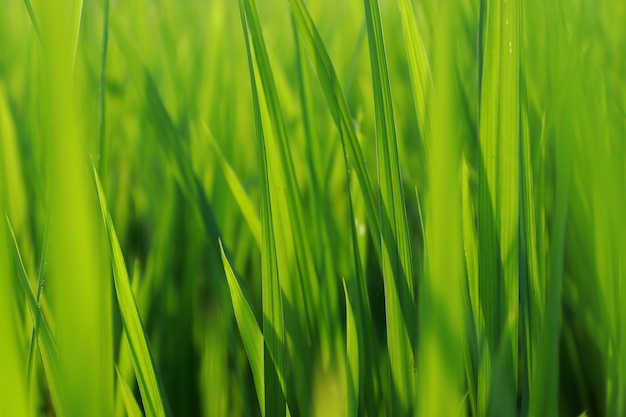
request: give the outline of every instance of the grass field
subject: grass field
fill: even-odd
[[[72,0],[0,0],[0,416],[118,417],[225,416],[495,416],[626,416],[626,3],[622,0]]]

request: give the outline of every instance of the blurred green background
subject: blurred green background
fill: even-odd
[[[309,0],[305,2],[336,73],[363,156],[378,209],[382,151],[377,141],[376,78],[372,76],[365,9],[372,3],[380,10],[398,150],[403,197],[393,198],[405,208],[414,289],[410,297],[415,318],[405,319],[411,335],[413,388],[397,387],[391,380],[385,281],[378,246],[355,173],[345,166],[342,143],[349,131],[337,129],[320,68],[292,11],[296,0],[161,0],[95,1],[0,0],[0,209],[10,221],[33,295],[42,283],[41,307],[63,363],[68,416],[130,415],[121,390],[127,384],[148,416],[124,333],[110,265],[111,258],[91,165],[98,171],[165,401],[175,416],[256,416],[262,413],[219,250],[218,236],[260,328],[264,329],[263,257],[278,250],[285,338],[286,400],[291,416],[370,415],[445,415],[442,408],[424,401],[425,395],[454,402],[460,415],[626,416],[626,409],[626,27],[626,3],[621,0],[512,0],[515,44],[494,48],[489,39],[510,24],[496,14],[508,1],[480,0],[413,1]],[[0,416],[55,415],[48,374],[33,343],[34,316],[29,308],[9,224],[2,219],[0,230]],[[264,121],[283,118],[304,231],[262,211],[264,170],[260,167],[250,70],[240,9],[246,3],[257,7],[279,105],[279,113],[263,112]],[[514,263],[506,264],[501,223],[495,227],[494,270],[485,282],[483,268],[489,250],[481,237],[481,172],[494,163],[482,159],[484,122],[500,127],[495,143],[510,143],[516,173],[502,191],[511,187],[513,222]],[[401,6],[410,3],[431,79],[421,116]],[[505,291],[505,264],[514,270],[512,297],[494,304],[480,297],[481,308],[503,322],[494,350],[485,350],[473,292]],[[277,231],[303,239],[313,261],[314,277],[302,269],[300,248],[287,238],[284,252],[259,240],[265,219]],[[344,280],[358,295],[358,358],[351,354]],[[356,408],[349,404],[351,360],[358,365]],[[488,77],[510,63],[515,68],[513,81]],[[398,397],[405,389],[411,394],[407,408]],[[463,330],[448,336],[447,320]],[[266,95],[270,89],[257,74],[256,81]]]

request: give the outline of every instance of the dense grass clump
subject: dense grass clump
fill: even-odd
[[[626,3],[619,0],[318,0],[98,1],[0,0],[0,359],[0,416],[212,416],[626,416],[626,29]]]

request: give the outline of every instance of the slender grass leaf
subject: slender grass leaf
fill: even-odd
[[[206,125],[204,127],[211,145],[215,152],[219,164],[222,169],[223,174],[240,209],[252,235],[259,248],[261,247],[261,227],[259,218],[252,202],[248,196],[236,173],[225,158],[220,149],[218,144],[215,139],[211,134]]]
[[[127,417],[144,417],[140,407],[137,402],[131,388],[129,386],[125,379],[121,374],[118,368],[116,366],[116,370],[118,385],[120,387],[122,395],[126,409]]]
[[[520,297],[522,305],[523,323],[522,329],[525,375],[523,393],[523,413],[527,413],[529,396],[532,391],[533,371],[538,347],[538,342],[544,318],[544,295],[540,275],[536,226],[535,202],[530,144],[531,143],[528,116],[528,100],[522,107],[521,163],[521,174],[522,178],[520,200],[521,198],[521,233],[522,253],[520,269],[521,273]]]
[[[309,339],[311,325],[315,313],[313,307],[319,305],[320,289],[312,253],[307,237],[303,211],[283,115],[265,43],[255,2],[251,0],[240,1],[240,8],[245,11],[245,19],[249,32],[249,42],[253,67],[257,69],[250,73],[258,76],[259,97],[262,104],[261,109],[267,131],[265,135],[268,169],[270,178],[269,187],[273,215],[277,224],[288,219],[288,229],[284,230],[285,238],[275,240],[280,245],[292,245],[300,272],[300,289],[309,296],[300,298],[307,316],[305,323],[305,331]],[[284,277],[288,269],[280,270],[282,262],[278,262],[279,274]],[[277,247],[277,254],[288,253]],[[294,243],[287,243],[289,239]],[[282,280],[281,285],[286,284]]]
[[[20,351],[16,313],[18,301],[22,298],[14,296],[19,293],[14,288],[14,281],[8,278],[13,275],[10,267],[8,241],[4,222],[0,222],[0,277],[0,325],[0,356],[4,362],[2,371],[0,373],[0,392],[2,396],[0,403],[0,414],[10,416],[25,417],[34,411],[28,407],[26,377],[19,352]],[[0,210],[4,210],[6,197],[5,186],[5,174],[0,168]],[[4,153],[0,145],[0,161],[4,161]],[[0,85],[0,94],[3,93]]]
[[[413,272],[409,233],[405,207],[390,86],[378,0],[364,0],[368,35],[376,117],[377,159],[379,182],[379,216],[381,228],[382,266],[385,289],[385,301],[389,358],[391,369],[392,386],[398,397],[392,407],[393,412],[401,416],[413,411],[412,400],[416,366],[414,357],[413,344],[415,338]]]
[[[45,230],[39,267],[37,284],[36,301],[38,305],[41,305],[41,298],[43,293],[45,269],[47,263],[48,243],[48,221],[47,221]],[[35,353],[37,349],[37,344],[41,315],[37,315],[35,321],[31,336],[29,348],[27,367],[27,386],[30,386],[30,382],[32,379],[34,368]]]
[[[127,337],[132,359],[146,414],[150,416],[164,417],[171,415],[167,407],[167,402],[157,376],[152,357],[134,298],[120,245],[108,211],[105,197],[96,171],[94,166],[93,171],[99,200],[108,238],[116,293],[125,333]]]
[[[30,0],[24,0],[24,4],[27,10],[29,18],[32,24],[36,34],[39,43],[41,44],[42,42],[42,37],[38,22],[37,20],[33,9]]]
[[[346,309],[346,326],[347,338],[346,343],[348,376],[347,380],[348,384],[347,416],[355,416],[359,415],[359,409],[358,405],[359,397],[359,363],[360,359],[359,350],[359,340],[357,324],[361,320],[360,313],[360,307],[355,299],[359,295],[354,284],[347,284],[344,278],[343,283],[345,295]],[[348,285],[351,285],[349,290]]]
[[[13,240],[15,257],[18,265],[21,287],[25,294],[28,307],[33,317],[33,322],[38,322],[39,349],[54,409],[57,416],[68,416],[66,401],[64,397],[64,380],[63,371],[58,351],[47,323],[30,285],[28,277],[19,249],[17,241],[10,222],[7,216],[6,221]]]
[[[412,5],[410,0],[399,0],[399,5],[404,36],[411,77],[412,92],[417,114],[418,125],[423,143],[426,145],[429,134],[427,109],[428,95],[432,93],[433,85],[432,77],[425,46]]]
[[[255,317],[237,279],[220,242],[221,253],[232,301],[235,316],[248,358],[250,364],[261,411],[265,415],[264,368],[263,350],[264,346],[263,334],[262,334]]]
[[[104,16],[103,19],[102,45],[101,54],[101,61],[99,85],[98,127],[98,144],[97,165],[101,178],[106,178],[105,168],[106,166],[106,158],[105,154],[106,148],[105,138],[106,116],[106,66],[108,50],[110,0],[104,0],[103,9]]]
[[[477,332],[483,328],[485,324],[477,324],[484,322],[479,296],[478,269],[478,255],[475,212],[473,207],[468,164],[464,156],[462,172],[462,202],[463,232],[463,243],[465,259],[465,267],[467,275],[467,282],[466,301],[472,316],[466,322],[470,323],[467,330],[468,340],[465,358],[469,400],[473,415],[477,415],[477,374],[476,369],[478,361],[478,341],[480,337]]]
[[[265,415],[286,416],[286,400],[284,344],[283,303],[279,278],[279,262],[277,258],[277,246],[273,218],[274,205],[271,198],[271,191],[270,162],[268,158],[268,147],[264,137],[261,100],[263,96],[259,92],[257,78],[256,68],[252,49],[257,46],[252,41],[248,31],[248,6],[240,0],[239,7],[247,50],[253,101],[253,108],[259,157],[261,198],[262,250],[262,293],[263,315],[264,359],[264,393]],[[257,26],[257,42],[260,35],[260,27]]]
[[[482,338],[479,343],[486,343],[489,355],[501,356],[499,349],[505,349],[504,359],[491,363],[504,365],[505,370],[487,369],[479,375],[479,416],[485,415],[490,401],[495,398],[490,394],[504,389],[516,392],[518,314],[518,265],[520,157],[519,153],[520,107],[520,87],[519,82],[520,42],[519,31],[520,9],[518,0],[503,2],[487,0],[481,3],[482,33],[482,66],[480,100],[479,138],[480,146],[478,218],[479,258],[479,296],[484,307],[484,329],[477,332]],[[504,378],[498,386],[492,386],[491,377],[497,374]]]
[[[344,94],[341,89],[338,77],[329,55],[312,18],[303,0],[289,0],[296,23],[302,35],[302,39],[308,51],[327,102],[331,115],[340,134],[343,150],[355,172],[364,200],[365,210],[371,236],[376,252],[380,256],[380,226],[374,194],[367,170],[364,157],[348,107]]]
[[[439,24],[434,36],[433,75],[434,93],[429,98],[432,135],[427,146],[428,174],[428,193],[425,205],[425,240],[427,249],[423,277],[420,281],[419,299],[418,396],[417,416],[444,416],[463,415],[463,406],[465,393],[463,358],[467,356],[465,306],[463,292],[467,287],[463,281],[463,268],[462,157],[462,125],[450,121],[450,115],[459,112],[459,86],[454,75],[458,64],[455,46],[455,32],[450,29],[460,26],[460,12],[451,0],[440,4],[438,19]]]

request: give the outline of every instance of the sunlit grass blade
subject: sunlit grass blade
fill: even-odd
[[[308,51],[312,61],[329,109],[342,141],[343,151],[355,173],[364,199],[365,211],[368,222],[369,229],[377,254],[380,255],[380,226],[377,207],[371,182],[368,174],[362,149],[359,143],[351,115],[335,69],[329,55],[312,18],[303,0],[289,0],[298,28],[302,35],[302,39]]]
[[[405,42],[411,77],[412,92],[417,114],[418,125],[421,135],[422,143],[426,145],[429,133],[427,107],[428,95],[432,93],[433,84],[429,61],[421,32],[410,0],[399,0],[399,5]]]
[[[479,330],[480,344],[486,344],[487,352],[492,358],[503,357],[502,361],[491,360],[492,364],[502,364],[503,370],[489,369],[482,367],[479,376],[479,389],[478,414],[484,416],[494,393],[505,390],[511,393],[516,392],[517,381],[518,319],[518,257],[519,223],[519,163],[520,97],[519,74],[520,39],[519,34],[519,2],[515,0],[504,2],[486,0],[481,3],[482,65],[480,100],[479,141],[480,146],[478,215],[479,261],[479,296],[483,305],[484,329]],[[502,376],[503,380],[497,387],[490,381],[494,374]]]
[[[352,283],[347,283],[344,278],[343,283],[345,295],[346,311],[346,324],[347,372],[348,393],[347,404],[347,416],[359,416],[359,376],[360,349],[358,323],[362,320],[360,312],[360,306],[357,297],[359,297],[357,287]]]
[[[332,222],[331,211],[325,201],[324,186],[318,169],[323,163],[322,149],[323,145],[315,121],[310,66],[294,17],[291,15],[292,30],[295,42],[299,94],[303,128],[306,145],[306,162],[310,184],[309,208],[311,213],[309,217],[309,239],[313,256],[321,278],[320,289],[322,295],[317,301],[321,304],[313,307],[319,312],[319,337],[321,354],[323,366],[329,364],[332,354],[330,345],[337,330],[336,323],[331,319],[339,314],[339,293],[333,273],[335,262],[331,248],[329,235],[330,231],[328,226]]]
[[[40,28],[33,9],[30,0],[24,0],[24,4],[28,13],[29,18],[32,24],[36,34],[38,40],[41,45],[42,41],[42,38]]]
[[[299,269],[300,282],[294,280],[294,282],[306,296],[300,296],[300,301],[303,305],[305,333],[309,339],[315,313],[314,307],[319,305],[320,294],[319,281],[306,231],[306,225],[286,128],[276,86],[265,43],[258,13],[256,9],[256,2],[252,0],[240,1],[240,7],[243,11],[248,30],[249,44],[249,52],[252,60],[251,77],[258,77],[258,93],[264,132],[264,138],[267,161],[267,170],[269,177],[269,194],[272,206],[271,210],[276,237],[279,274],[281,277],[290,275],[286,261],[279,258],[289,253],[292,249]],[[281,285],[287,285],[290,280],[281,280]],[[294,335],[298,342],[305,341]],[[291,304],[297,300],[290,297]]]
[[[232,194],[238,205],[252,235],[259,248],[261,247],[261,227],[259,217],[255,208],[252,202],[247,194],[236,173],[225,158],[220,149],[218,144],[205,124],[205,129],[210,143],[215,152],[219,164],[222,169],[223,174],[230,188]]]
[[[458,65],[455,39],[457,35],[455,29],[460,26],[461,14],[452,1],[445,1],[440,4],[433,59],[433,81],[435,93],[430,96],[430,124],[432,135],[427,146],[429,192],[425,204],[425,241],[427,246],[423,277],[420,281],[419,297],[418,398],[417,416],[448,416],[463,415],[466,389],[464,385],[464,353],[466,356],[466,328],[464,290],[463,244],[462,179],[462,125],[450,121],[451,115],[457,113],[460,106],[460,86],[453,80]]]
[[[229,288],[235,316],[250,365],[261,411],[265,416],[264,369],[264,361],[263,357],[264,343],[263,336],[254,315],[237,279],[220,242],[221,253]]]
[[[529,397],[533,390],[533,371],[539,347],[538,343],[540,334],[544,321],[544,294],[541,282],[539,263],[535,207],[536,201],[533,180],[530,128],[528,117],[528,100],[522,106],[521,155],[521,187],[520,191],[521,225],[521,259],[520,270],[520,298],[522,321],[522,351],[524,355],[524,373],[522,395],[522,414],[528,411]]]
[[[33,317],[33,322],[38,322],[39,350],[47,380],[51,399],[56,415],[61,416],[68,416],[67,407],[64,397],[64,382],[63,371],[58,351],[47,323],[30,285],[28,277],[19,249],[17,241],[10,222],[7,216],[6,221],[13,240],[14,248],[14,252],[20,278],[19,281],[26,298],[27,305]]]
[[[547,288],[545,314],[537,346],[538,350],[535,357],[529,415],[533,416],[554,415],[558,414],[559,337],[559,330],[561,318],[561,301],[562,285],[564,274],[563,261],[565,254],[565,247],[571,165],[570,146],[567,142],[567,138],[563,138],[563,141],[558,144],[562,152],[556,159],[556,172],[554,222],[551,233],[550,266],[550,275]]]
[[[348,172],[347,188],[350,199],[349,203],[351,219],[350,227],[352,239],[352,253],[354,264],[354,273],[356,280],[355,284],[348,283],[347,290],[353,293],[347,294],[353,304],[353,310],[355,322],[359,356],[359,374],[358,397],[365,400],[358,403],[359,407],[363,404],[368,413],[375,416],[382,415],[388,401],[381,392],[381,372],[379,362],[375,359],[378,353],[374,326],[366,275],[362,262],[360,239],[368,239],[361,225],[357,226],[357,210],[362,217],[363,206],[362,198],[356,200],[352,189],[353,173]],[[363,412],[363,408],[357,408],[355,412]]]
[[[402,184],[391,93],[378,0],[365,0],[365,12],[367,24],[376,118],[377,161],[379,181],[379,215],[381,230],[382,266],[385,290],[385,301],[388,347],[391,370],[392,388],[397,396],[392,407],[393,412],[399,415],[405,415],[413,410],[412,401],[415,376],[414,342],[416,329],[414,299],[413,271],[410,241]]]
[[[48,222],[47,222],[44,234],[41,257],[39,266],[38,275],[36,297],[36,301],[38,305],[41,305],[41,299],[44,285],[45,269],[47,263],[48,241]],[[30,382],[33,376],[35,355],[37,348],[38,335],[41,316],[37,314],[31,336],[29,348],[27,367],[27,386],[30,386]]]
[[[78,45],[80,28],[81,22],[81,18],[83,10],[83,0],[72,0],[71,14],[70,18],[69,31],[69,36],[68,40],[72,42],[70,47],[71,49],[71,59],[75,64]]]
[[[146,413],[149,416],[163,417],[171,415],[167,407],[167,401],[160,386],[152,357],[139,315],[130,284],[121,248],[107,208],[106,200],[95,167],[93,172],[108,239],[116,293],[125,333],[127,337],[135,371]]]
[[[485,326],[479,323],[483,323],[482,309],[479,297],[478,266],[478,254],[475,211],[473,206],[468,163],[464,156],[462,171],[462,209],[463,244],[465,260],[465,268],[467,277],[466,304],[471,315],[465,322],[469,324],[467,330],[468,341],[465,346],[466,350],[465,362],[470,405],[473,415],[477,415],[477,389],[478,341],[481,337],[476,333]]]
[[[128,417],[143,417],[143,414],[139,406],[131,389],[117,367],[116,368],[117,382],[119,387],[121,387],[121,391],[124,402],[126,409],[126,413]]]
[[[463,161],[462,180],[462,204],[463,226],[463,242],[468,282],[470,300],[472,312],[476,323],[482,321],[482,315],[479,297],[478,268],[478,254],[476,228],[475,212],[472,200],[472,194],[470,184],[468,164],[464,157]]]
[[[259,162],[261,202],[262,247],[262,288],[264,355],[264,391],[265,416],[286,416],[285,351],[285,340],[283,316],[283,302],[279,273],[281,265],[277,257],[278,245],[285,246],[284,237],[275,235],[274,211],[278,210],[276,200],[272,198],[272,193],[276,191],[270,169],[271,155],[264,133],[264,124],[263,109],[261,105],[263,87],[262,83],[257,84],[257,69],[254,54],[259,41],[263,44],[257,17],[252,19],[256,33],[256,42],[253,42],[253,37],[249,32],[248,14],[252,5],[240,0],[239,7],[247,51],[253,102],[253,110]],[[282,271],[286,271],[285,259],[282,259]],[[268,78],[271,73],[265,73]]]
[[[54,219],[50,232],[50,251],[48,289],[55,325],[55,339],[64,368],[66,395],[68,412],[77,415],[108,416],[112,413],[114,372],[112,358],[111,282],[105,274],[101,274],[103,264],[96,204],[85,155],[86,141],[83,121],[85,114],[80,106],[82,86],[77,80],[75,71],[83,2],[78,0],[57,3],[41,2],[38,16],[44,40],[42,58],[39,62],[42,89],[39,119],[44,137],[46,188],[50,216]]]
[[[27,379],[20,355],[20,347],[18,335],[16,308],[21,297],[15,297],[18,292],[15,288],[13,277],[13,270],[10,266],[9,257],[8,237],[6,233],[5,222],[0,221],[0,341],[0,357],[4,362],[3,368],[0,374],[0,392],[2,396],[0,403],[0,415],[20,417],[25,417],[34,411],[29,409],[27,401]],[[5,209],[5,173],[0,168],[0,211]],[[4,153],[0,145],[0,162],[4,159]]]
[[[103,9],[104,16],[103,21],[101,60],[99,86],[98,127],[98,145],[97,164],[98,170],[102,178],[106,178],[105,167],[106,169],[106,157],[105,153],[106,147],[105,139],[106,125],[106,65],[108,52],[109,28],[110,0],[104,0]]]

